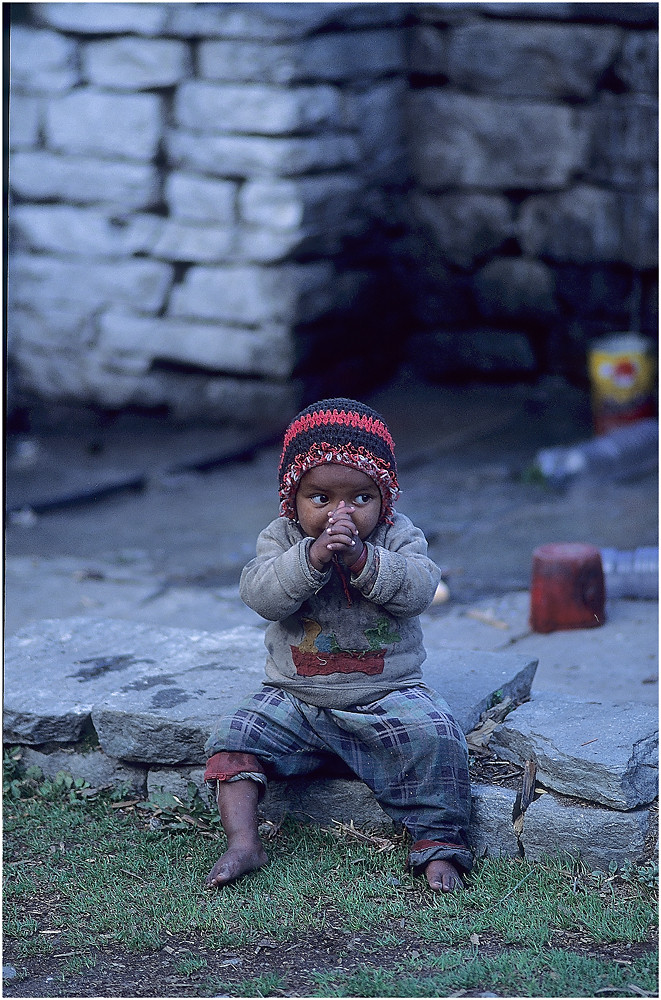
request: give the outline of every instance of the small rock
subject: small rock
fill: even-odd
[[[11,965],[3,965],[2,971],[2,975],[3,981],[13,979],[18,975],[17,970]]]
[[[11,524],[19,527],[30,528],[35,526],[38,520],[37,516],[31,508],[24,508],[10,513],[9,518]]]

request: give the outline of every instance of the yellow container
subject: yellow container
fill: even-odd
[[[615,333],[592,343],[588,355],[588,368],[591,385],[592,406],[595,431],[598,435],[606,433],[616,427],[655,415],[656,410],[654,389],[656,365],[650,341],[633,332]]]

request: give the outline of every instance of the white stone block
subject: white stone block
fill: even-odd
[[[399,72],[404,67],[404,51],[401,33],[396,30],[370,30],[357,32],[326,33],[292,43],[268,44],[252,41],[207,40],[201,43],[199,53],[200,75],[205,79],[233,82],[239,81],[281,84],[314,80],[318,81],[339,82],[347,80],[372,78]]]
[[[447,75],[448,33],[432,25],[418,24],[412,27],[409,36],[409,54],[408,58],[410,70],[415,73],[437,76],[442,75]]]
[[[657,97],[659,88],[658,65],[659,46],[657,32],[640,31],[626,33],[623,44],[621,54],[616,66],[616,72],[618,76],[630,90],[651,94]]]
[[[72,302],[86,303],[91,310],[118,303],[125,303],[143,311],[155,311],[161,308],[172,279],[172,268],[163,262],[141,259],[96,263],[63,260],[56,257],[15,254],[10,262],[10,280],[17,305],[36,305],[43,308],[52,306],[65,308]]]
[[[647,95],[626,93],[621,95],[603,94],[591,110],[592,134],[589,171],[585,179],[596,184],[621,190],[639,191],[643,189],[658,189],[658,99]]]
[[[403,71],[405,66],[405,56],[402,31],[395,29],[320,34],[305,40],[299,45],[298,56],[301,77],[326,81],[360,80],[362,84],[371,77],[383,76]]]
[[[408,155],[405,140],[407,83],[402,78],[375,84],[355,94],[356,133],[361,152],[361,161],[365,166],[365,171],[371,179],[389,182],[401,182],[407,177]]]
[[[360,161],[360,151],[354,137],[349,135],[334,135],[315,137],[266,138],[261,136],[238,136],[202,135],[177,129],[167,134],[166,141],[169,159],[176,166],[208,173],[218,177],[290,175],[298,175],[319,169],[327,170],[353,166]]]
[[[541,261],[518,257],[494,257],[474,277],[473,287],[480,315],[489,321],[525,321],[529,322],[553,316],[558,308],[555,299],[555,280],[553,270]]]
[[[593,808],[584,804],[556,798],[550,794],[545,794],[531,804],[525,814],[522,838],[526,858],[530,861],[540,860],[550,855],[579,858],[592,869],[608,870],[612,862],[621,867],[625,862],[639,861],[643,858],[646,838],[650,828],[650,812],[646,808],[623,813],[611,809]]]
[[[220,81],[235,83],[239,81],[252,83],[285,84],[293,82],[300,78],[300,71],[297,56],[298,45],[231,40],[201,40],[198,50],[198,69],[200,77],[207,80]]]
[[[293,276],[286,274],[281,268],[267,269],[245,266],[228,266],[224,267],[195,267],[188,271],[182,284],[175,287],[170,299],[169,312],[170,316],[225,321],[255,325],[277,320],[290,321],[293,317],[296,297]]]
[[[537,102],[512,102],[451,92],[443,89],[431,88],[412,92],[409,98],[410,127],[412,131],[411,160],[415,180],[427,190],[466,186],[488,189],[551,189],[564,187],[576,172],[585,168],[588,145],[588,131],[586,119],[578,110],[571,107]]]
[[[623,260],[637,270],[653,269],[658,266],[658,193],[656,188],[650,188],[635,192],[627,192],[622,195],[621,204],[623,218],[624,244]]]
[[[481,21],[459,27],[450,34],[447,73],[455,87],[478,93],[515,98],[588,99],[593,95],[601,78],[614,59],[620,43],[620,31],[614,28],[598,25],[521,23]]]
[[[430,195],[417,191],[411,196],[410,203],[414,219],[431,237],[434,247],[440,258],[452,264],[467,268],[472,266],[477,259],[501,246],[514,230],[512,211],[509,201],[502,195],[477,192],[461,192]]]
[[[307,258],[332,258],[341,252],[344,238],[352,233],[347,229],[346,233],[339,230],[321,229],[315,231],[298,228],[294,230],[288,229],[272,230],[260,227],[243,226],[237,231],[236,244],[236,261],[255,263],[275,263]]]
[[[79,396],[83,401],[102,408],[115,410],[134,405],[157,406],[163,403],[162,393],[155,396],[150,392],[149,376],[141,373],[133,374],[114,367],[104,367],[99,364],[100,359],[93,355],[89,360],[94,362],[85,365],[81,373],[84,387],[83,391]]]
[[[188,803],[191,796],[189,790],[192,784],[204,803],[209,804],[209,793],[203,781],[204,768],[185,768],[177,769],[155,768],[149,770],[147,774],[147,793],[149,798],[155,793],[165,793],[170,795],[177,796],[184,804]]]
[[[98,348],[102,353],[137,354],[153,359],[170,361],[193,365],[219,372],[286,379],[291,373],[293,362],[293,347],[288,327],[273,327],[256,330],[245,330],[208,323],[204,324],[171,319],[142,317],[112,310],[101,317]]]
[[[194,131],[230,133],[234,132],[277,135],[314,130],[323,126],[342,127],[342,104],[339,92],[333,88],[325,86],[300,87],[291,89],[255,84],[217,84],[200,81],[187,81],[177,91],[175,101],[175,119],[177,124]]]
[[[295,250],[299,248],[305,238],[301,231],[298,227],[291,229],[273,229],[262,227],[243,225],[236,232],[236,239],[235,252],[237,260],[244,262],[267,263],[279,262],[285,259]]]
[[[519,241],[525,254],[534,257],[544,257],[555,261],[585,264],[624,260],[624,246],[623,203],[616,193],[601,188],[580,184],[565,192],[530,197],[522,204],[517,228]]]
[[[93,85],[118,90],[137,90],[175,85],[191,74],[190,53],[187,44],[177,40],[127,37],[91,42],[83,46],[83,69],[86,80]]]
[[[62,350],[79,351],[86,347],[95,334],[92,328],[92,320],[88,304],[75,301],[66,304],[66,308],[56,308],[47,303],[41,310],[32,303],[8,310],[8,326],[9,338],[12,348],[22,346],[26,349],[29,358],[30,351],[40,351],[44,353],[56,353]]]
[[[163,29],[167,14],[167,5],[162,3],[100,2],[50,2],[35,4],[33,10],[38,21],[54,28],[83,34],[128,33],[143,35],[156,35]]]
[[[12,91],[53,94],[67,91],[78,82],[78,72],[76,66],[77,44],[72,40],[49,30],[38,30],[22,25],[14,25],[11,30],[10,43],[10,86]]]
[[[217,37],[231,39],[278,41],[299,38],[318,29],[329,21],[341,17],[345,3],[306,3],[175,3],[165,5],[168,13],[167,33],[187,37]]]
[[[59,199],[76,204],[95,203],[104,203],[123,211],[148,207],[159,198],[159,178],[155,167],[148,164],[96,159],[91,157],[67,157],[40,150],[30,151],[17,151],[13,156],[10,165],[10,187],[17,194],[26,199]]]
[[[363,187],[359,179],[346,173],[321,177],[290,180],[257,180],[248,182],[240,189],[239,206],[241,219],[251,225],[291,230],[300,227],[306,234],[324,231],[343,232],[353,227],[360,214],[359,200]]]
[[[107,211],[66,205],[32,205],[22,204],[16,206],[11,212],[11,225],[20,241],[30,249],[42,252],[89,258],[100,257],[127,257],[139,252],[147,252],[154,244],[166,221],[159,216],[149,215],[114,217]]]
[[[303,200],[302,181],[282,179],[264,179],[246,182],[241,188],[238,201],[241,220],[255,226],[270,226],[274,228],[294,229],[302,226],[305,206]],[[322,183],[327,182],[324,177]]]
[[[11,92],[9,104],[9,139],[10,149],[13,150],[36,145],[39,139],[39,132],[43,111],[43,97],[29,96],[16,92]]]
[[[20,383],[24,391],[33,392],[41,399],[61,402],[66,401],[80,402],[89,399],[88,387],[82,362],[83,354],[60,349],[45,351],[35,349],[33,345],[19,345],[13,355],[19,375]]]
[[[183,283],[174,289],[170,301],[169,314],[174,317],[185,317],[234,322],[257,326],[267,322],[280,322],[289,323],[310,318],[328,307],[328,292],[333,272],[331,264],[307,264],[265,268],[245,266],[230,266],[221,268],[203,267],[190,268]]]
[[[491,785],[473,784],[471,789],[472,795],[469,840],[476,857],[518,857],[519,847],[512,824],[512,813],[517,794],[511,789]]]
[[[229,181],[223,181],[191,173],[173,171],[166,177],[164,196],[172,215],[184,219],[194,220],[211,224],[215,223],[232,224],[235,218],[235,205],[237,185]]]
[[[212,263],[228,259],[232,255],[234,240],[234,232],[231,228],[218,226],[209,226],[173,219],[163,219],[158,235],[150,249],[152,256],[166,260],[199,263]]]
[[[82,778],[94,789],[128,786],[131,795],[143,795],[148,788],[146,769],[124,764],[112,758],[108,758],[102,751],[96,749],[86,753],[79,753],[72,750],[57,750],[49,754],[45,754],[30,747],[23,747],[21,760],[23,767],[35,766],[40,768],[44,776],[52,778],[62,771],[77,779]]]
[[[161,134],[162,120],[161,98],[153,94],[112,94],[86,87],[51,102],[47,107],[46,126],[47,143],[51,148],[69,154],[96,155],[132,160],[148,160],[155,154]]]

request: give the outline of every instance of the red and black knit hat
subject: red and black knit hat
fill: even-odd
[[[296,520],[295,498],[301,478],[307,471],[327,462],[354,468],[368,475],[378,486],[382,499],[380,519],[392,523],[393,505],[399,493],[393,440],[384,421],[376,411],[354,399],[334,398],[314,403],[299,413],[290,424],[285,434],[279,469],[280,516]]]

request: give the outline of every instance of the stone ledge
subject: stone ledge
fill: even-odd
[[[73,618],[34,622],[6,641],[5,741],[36,746],[47,742],[76,743],[91,723],[95,730],[102,750],[110,756],[129,763],[155,765],[201,765],[204,761],[204,744],[221,710],[228,711],[260,684],[264,676],[263,628],[247,625],[216,633],[163,628],[120,620]],[[482,712],[498,699],[508,695],[515,702],[529,697],[537,660],[525,656],[443,649],[430,626],[427,642],[428,657],[424,672],[425,682],[447,700],[464,732],[474,728]]]
[[[537,764],[537,782],[559,793],[625,811],[649,804],[658,795],[658,717],[654,707],[635,703],[612,704],[606,701],[584,701],[544,692],[507,717],[494,731],[492,745],[501,757],[521,766],[531,759]]]
[[[6,647],[5,742],[23,745],[23,762],[40,766],[48,777],[63,769],[99,788],[124,783],[131,794],[146,796],[162,790],[186,797],[190,781],[207,797],[203,785],[204,743],[220,711],[228,711],[263,680],[263,627],[243,625],[220,633],[164,628],[121,620],[76,618],[35,622],[8,639]],[[556,789],[573,798],[542,792],[527,808],[518,838],[513,825],[516,790],[475,781],[470,838],[477,856],[538,857],[562,852],[597,867],[643,860],[652,831],[654,810],[649,804],[655,792],[652,755],[656,733],[647,706],[634,706],[644,716],[635,727],[630,705],[621,724],[622,712],[600,703],[567,702],[555,695],[520,704],[497,729],[496,751],[519,764],[536,757],[531,732],[549,733],[571,763],[576,763],[564,744],[578,741],[592,773],[573,779],[571,766]],[[424,680],[447,700],[464,732],[470,731],[493,702],[510,696],[515,703],[527,701],[538,661],[519,655],[443,648],[433,622],[425,622],[428,655]],[[261,807],[264,817],[279,820],[286,812],[301,820],[327,824],[335,820],[369,829],[389,828],[392,824],[364,783],[344,777],[313,775],[308,778],[271,782]],[[615,787],[636,789],[635,797],[606,796],[605,807],[598,778],[610,770],[616,774]],[[543,784],[553,782],[553,769],[541,761],[537,773]],[[584,739],[587,725],[599,730],[599,739]],[[98,738],[99,747],[85,750],[90,738]],[[554,767],[563,755],[555,750]]]
[[[472,786],[472,810],[469,840],[477,858],[525,856],[529,861],[559,854],[580,860],[591,867],[607,870],[611,863],[642,862],[650,856],[648,847],[655,828],[655,809],[650,807],[627,812],[619,812],[549,794],[541,794],[527,809],[520,839],[514,832],[512,814],[516,798],[514,789],[476,782]],[[262,817],[278,823],[287,814],[301,821],[330,826],[334,820],[371,832],[392,832],[392,822],[381,809],[366,785],[358,780],[333,777],[312,777],[271,782],[260,808]],[[144,768],[120,764],[96,749],[84,754],[67,749],[47,753],[24,746],[21,762],[40,767],[46,777],[54,777],[60,770],[85,780],[95,787],[125,784],[128,796],[148,797],[161,793],[178,796],[185,803],[188,799],[190,782],[196,786],[204,801],[211,803],[211,795],[203,785],[203,767]]]

